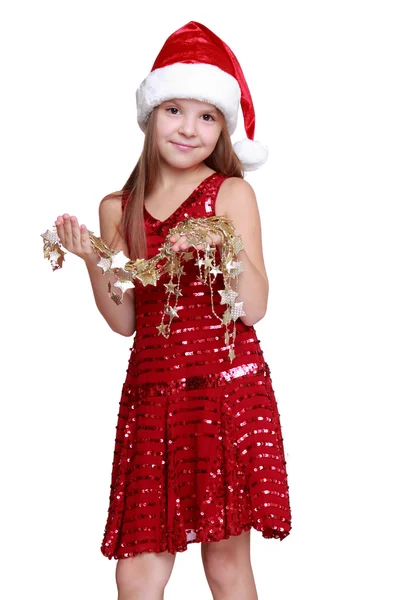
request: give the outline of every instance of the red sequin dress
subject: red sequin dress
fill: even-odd
[[[143,552],[183,552],[189,543],[219,541],[254,527],[266,538],[284,539],[292,528],[285,457],[278,410],[268,366],[265,361],[253,326],[246,326],[239,317],[236,322],[235,358],[231,364],[224,341],[225,326],[211,313],[210,287],[197,280],[198,268],[193,259],[184,263],[185,274],[181,276],[178,318],[172,319],[169,339],[159,334],[157,328],[162,319],[169,274],[164,274],[155,285],[144,286],[135,279],[136,330],[120,401],[111,482],[109,510],[101,551],[109,559],[130,557]],[[226,176],[214,173],[203,181],[169,218],[163,221],[155,220],[144,207],[149,259],[157,254],[170,229],[184,219],[215,216],[215,203],[219,187]],[[220,273],[214,284],[214,310],[221,318],[225,308],[217,291],[225,286]]]

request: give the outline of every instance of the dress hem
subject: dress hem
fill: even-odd
[[[160,550],[150,549],[137,552],[124,552],[108,553],[101,547],[101,553],[110,560],[114,559],[117,560],[127,558],[132,558],[138,555],[148,553],[153,553],[160,554],[166,551],[173,555],[187,551],[189,545],[196,543],[203,543],[216,542],[228,539],[231,537],[235,537],[246,531],[253,529],[262,533],[262,537],[265,539],[277,539],[282,542],[290,533],[291,527],[288,530],[279,532],[270,527],[264,528],[252,524],[250,525],[244,525],[237,531],[226,533],[224,536],[211,539],[205,539],[204,531],[200,532],[196,532],[196,539],[187,540],[186,544],[178,547],[172,552],[168,550],[168,544],[166,543],[162,544]]]

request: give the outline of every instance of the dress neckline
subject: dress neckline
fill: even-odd
[[[178,211],[182,210],[186,205],[200,189],[202,189],[203,185],[217,175],[217,171],[208,176],[203,180],[200,183],[191,193],[176,209],[173,213],[163,220],[156,219],[147,209],[145,205],[143,205],[144,210],[149,220],[159,224],[164,224],[174,217]]]

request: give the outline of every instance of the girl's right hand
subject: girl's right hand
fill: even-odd
[[[86,262],[91,260],[95,257],[99,258],[97,254],[92,248],[87,228],[82,224],[80,227],[76,217],[65,214],[61,216],[58,216],[55,224],[57,228],[57,233],[61,242],[65,249],[81,258]]]

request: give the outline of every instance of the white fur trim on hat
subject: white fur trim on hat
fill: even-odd
[[[152,110],[163,102],[175,98],[183,98],[194,99],[212,104],[218,108],[224,114],[229,134],[232,135],[236,128],[241,94],[240,86],[234,77],[216,66],[204,63],[174,63],[151,72],[140,85],[136,92],[137,114],[137,120],[140,127],[144,132],[146,122]]]
[[[267,161],[268,157],[268,148],[257,141],[255,141],[245,138],[244,139],[237,141],[233,146],[235,153],[241,162],[244,171],[252,171],[257,169]]]

